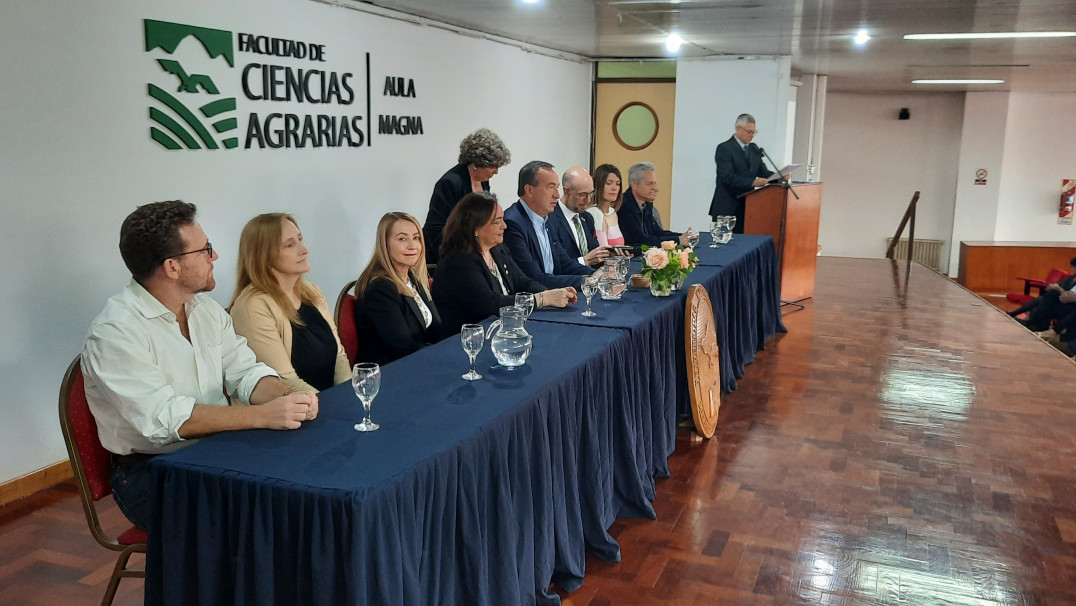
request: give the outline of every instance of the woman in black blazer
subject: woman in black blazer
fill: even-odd
[[[490,130],[482,128],[470,134],[461,141],[457,165],[445,173],[435,184],[430,200],[428,213],[423,227],[425,240],[428,245],[426,252],[426,263],[437,263],[444,228],[448,217],[455,206],[464,195],[473,192],[490,190],[489,179],[497,173],[499,168],[509,163],[511,159],[510,152],[499,137]]]
[[[487,317],[498,314],[500,307],[514,305],[514,294],[520,292],[534,293],[535,307],[563,307],[576,299],[575,290],[569,287],[546,290],[544,285],[527,277],[518,267],[502,244],[505,227],[503,212],[494,195],[487,192],[477,192],[465,195],[450,214],[445,226],[440,258],[433,287],[433,298],[442,315],[445,336],[458,334],[463,324],[477,322]]]
[[[393,361],[441,339],[441,319],[428,291],[428,275],[425,260],[423,235],[418,221],[411,215],[401,212],[392,212],[383,216],[377,228],[377,236],[373,257],[357,281],[355,287],[356,300],[355,309],[358,344],[356,361],[383,364]]]

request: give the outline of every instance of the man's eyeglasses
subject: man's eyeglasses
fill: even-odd
[[[574,192],[573,195],[577,198],[581,200],[588,200],[592,198],[593,192]]]
[[[185,252],[174,255],[167,257],[161,261],[162,264],[165,260],[172,259],[187,255],[204,252],[207,252],[209,257],[213,257],[213,247],[211,243],[207,241],[207,244],[204,248]]]
[[[755,135],[759,132],[756,128],[756,130],[749,130],[743,127],[738,127],[741,128],[746,133],[750,135]]]

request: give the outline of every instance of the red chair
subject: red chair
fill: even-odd
[[[1050,270],[1045,280],[1041,280],[1023,277],[1018,277],[1015,279],[1024,281],[1024,286],[1023,293],[1009,293],[1005,296],[1007,300],[1018,305],[1022,305],[1043,293],[1045,289],[1046,285],[1059,282],[1068,277],[1070,273],[1060,269],[1055,268]],[[1037,294],[1031,294],[1031,288],[1038,288]]]
[[[334,310],[334,318],[340,339],[350,364],[354,364],[357,356],[358,342],[358,337],[354,311],[356,297],[350,293],[356,282],[351,280],[339,293]]]
[[[112,493],[110,482],[111,454],[101,445],[96,422],[87,404],[79,356],[68,367],[59,392],[59,418],[72,468],[91,533],[97,542],[108,549],[121,552],[119,556],[102,602],[102,606],[111,605],[121,578],[145,578],[145,570],[128,568],[128,561],[133,553],[145,553],[147,537],[145,532],[133,526],[115,538],[106,535],[101,526],[95,503]]]

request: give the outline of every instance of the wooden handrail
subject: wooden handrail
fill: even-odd
[[[888,247],[885,256],[888,259],[893,259],[895,249],[905,227],[910,221],[908,251],[908,260],[913,259],[916,206],[920,195],[920,191],[916,191],[913,195],[893,238]]]

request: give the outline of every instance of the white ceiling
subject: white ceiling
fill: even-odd
[[[791,55],[793,75],[812,73],[829,75],[829,90],[858,91],[957,90],[1076,91],[1076,38],[1035,40],[949,41],[905,41],[905,33],[1076,30],[1076,0],[688,0],[657,2],[645,0],[538,0],[534,5],[517,0],[351,0],[592,59],[670,58],[662,41],[673,30],[686,40],[679,57]],[[1005,84],[994,86],[926,86],[909,84],[915,78],[1004,78]],[[867,28],[874,39],[859,48],[851,40],[859,28]]]

